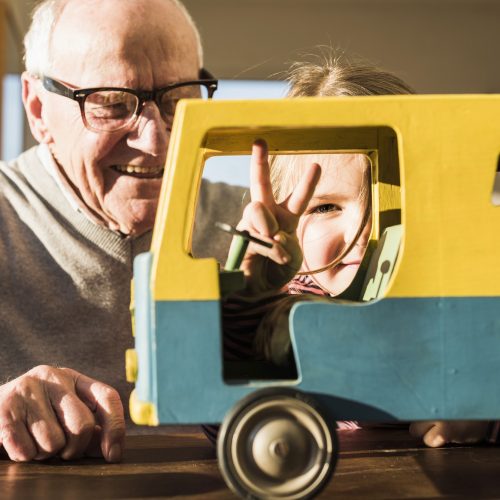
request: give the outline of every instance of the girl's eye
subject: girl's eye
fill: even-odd
[[[310,213],[321,214],[333,212],[339,212],[342,210],[341,207],[335,204],[323,204],[313,208],[310,212]]]

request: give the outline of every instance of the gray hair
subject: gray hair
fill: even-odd
[[[29,29],[24,38],[24,43],[25,51],[24,58],[26,70],[33,75],[40,75],[50,72],[52,59],[51,56],[51,41],[54,28],[68,0],[42,0],[35,7],[32,14],[32,21]],[[192,28],[196,39],[197,49],[200,65],[202,67],[203,57],[203,53],[200,34],[190,14],[180,0],[168,0],[180,9],[185,16],[188,23]]]

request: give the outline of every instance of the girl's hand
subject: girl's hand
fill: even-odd
[[[441,447],[449,443],[460,444],[470,444],[482,442],[488,439],[488,432],[490,428],[489,422],[485,421],[426,421],[422,422],[415,422],[410,425],[410,434],[415,437],[422,438],[424,443],[430,447]]]
[[[311,198],[321,173],[319,165],[314,163],[307,170],[288,198],[278,205],[275,201],[271,186],[267,144],[264,140],[258,140],[253,143],[251,165],[251,202],[245,209],[242,219],[238,225],[238,230],[248,230],[254,237],[273,243],[273,247],[269,249],[257,244],[250,243],[240,268],[244,271],[247,282],[246,291],[253,295],[279,290],[294,277],[302,262],[302,254],[296,234],[297,225]]]

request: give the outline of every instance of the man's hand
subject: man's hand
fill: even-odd
[[[484,441],[488,438],[489,422],[485,421],[426,421],[422,422],[415,422],[410,425],[410,434],[415,437],[422,438],[424,443],[430,447],[440,447],[450,443],[459,444],[472,444]]]
[[[122,444],[125,433],[125,426],[122,403],[118,394],[113,388],[70,369],[53,367],[41,365],[0,387],[0,443],[12,460],[21,462],[33,460],[41,460],[54,456],[59,456],[64,459],[73,459],[98,452],[109,462],[115,462],[121,460]]]
[[[241,267],[247,279],[247,291],[253,294],[258,294],[278,290],[292,279],[301,266],[302,260],[302,252],[297,238],[296,231],[300,217],[305,210],[313,193],[321,172],[318,164],[313,164],[306,171],[288,198],[278,205],[273,195],[270,179],[267,144],[262,140],[256,140],[253,146],[251,164],[251,202],[245,209],[242,219],[238,225],[238,229],[247,231],[260,239],[274,244],[270,250],[261,245],[250,243]]]

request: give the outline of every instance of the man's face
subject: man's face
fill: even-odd
[[[199,64],[194,33],[182,14],[176,7],[166,0],[95,0],[73,1],[69,0],[55,28],[52,41],[53,68],[49,76],[75,88],[87,88],[108,86],[147,90],[163,87],[172,82],[198,79]],[[78,102],[41,90],[42,118],[49,132],[47,142],[66,179],[88,210],[108,227],[130,235],[139,235],[152,228],[157,206],[162,174],[171,130],[153,102],[148,102],[134,125],[118,132],[108,133],[87,130],[83,123]]]

